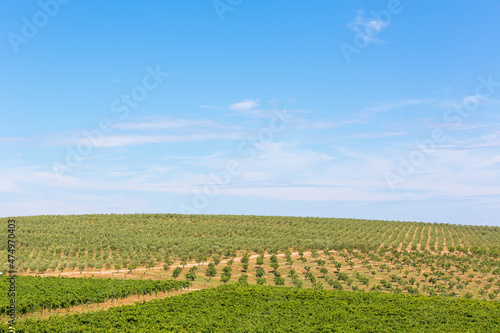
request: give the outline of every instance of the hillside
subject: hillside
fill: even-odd
[[[79,313],[91,310],[82,322],[93,321],[92,311],[111,308],[110,316],[124,304],[132,304],[140,300],[168,302],[165,297],[178,298],[171,291],[182,288],[186,292],[202,289],[231,290],[232,294],[245,291],[231,285],[263,285],[315,292],[344,292],[347,298],[359,299],[360,294],[378,295],[382,293],[393,296],[363,296],[374,302],[383,298],[411,296],[427,297],[426,308],[443,301],[448,306],[458,299],[496,301],[500,292],[499,227],[469,226],[428,223],[294,217],[160,215],[131,215],[36,216],[16,218],[16,266],[19,272],[17,298],[20,327],[47,327],[52,320],[73,320],[66,313]],[[0,297],[0,313],[5,313],[9,299]],[[31,321],[43,315],[54,318],[37,324]],[[286,291],[258,288],[249,290],[273,290],[277,295]],[[105,321],[108,315],[100,313],[95,315]],[[129,318],[141,318],[140,313],[131,314]],[[409,329],[404,320],[396,324]],[[6,261],[5,243],[1,260]],[[298,291],[287,291],[293,299]],[[8,282],[2,278],[1,284],[7,289]],[[200,295],[223,295],[217,292]],[[369,324],[378,323],[374,317]],[[456,327],[448,324],[442,328]]]
[[[500,253],[500,227],[472,226],[426,223],[323,218],[244,216],[216,215],[135,214],[131,215],[86,215],[15,217],[17,223],[16,238],[18,243],[17,254],[17,266],[20,272],[37,272],[75,270],[126,268],[130,265],[149,267],[166,263],[173,259],[196,260],[203,261],[214,255],[233,256],[247,252],[257,253],[274,249],[283,252],[290,249],[319,250],[326,248],[333,250],[351,250],[374,251],[380,249],[394,249],[412,251],[428,251],[435,254],[444,253],[459,253],[483,255],[498,257]],[[0,244],[0,262],[6,262],[6,242]]]

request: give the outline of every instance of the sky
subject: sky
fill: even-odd
[[[53,0],[27,1],[3,0],[0,9],[0,216],[153,213],[272,215],[352,218],[500,226],[500,22],[498,1],[358,1],[213,0],[199,1],[99,1]]]

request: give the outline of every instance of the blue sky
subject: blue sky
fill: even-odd
[[[203,1],[77,1],[63,0],[20,1],[8,0],[0,2],[0,108],[3,120],[0,124],[0,216],[101,213],[185,213],[317,216],[490,225],[500,225],[500,20],[500,3],[493,1],[296,1],[229,0]]]

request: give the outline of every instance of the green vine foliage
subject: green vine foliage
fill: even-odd
[[[68,308],[79,304],[96,303],[100,303],[110,299],[123,298],[135,294],[151,294],[155,292],[161,292],[177,290],[190,287],[190,283],[186,281],[158,280],[135,280],[76,278],[66,278],[48,277],[44,278],[27,276],[18,276],[16,279],[16,308],[18,314],[23,314],[38,311],[61,308]],[[0,314],[5,314],[11,299],[6,291],[0,294]],[[9,290],[10,283],[6,275],[0,278],[0,290]]]
[[[350,292],[331,290],[248,285],[236,283],[173,297],[147,302],[133,306],[125,306],[92,313],[78,314],[44,320],[28,319],[17,324],[16,329],[17,333],[74,332],[123,332],[273,332],[460,332],[498,332],[500,328],[500,303],[468,299],[455,299],[444,297],[429,297],[371,292]],[[7,332],[7,328],[1,325],[0,332]]]

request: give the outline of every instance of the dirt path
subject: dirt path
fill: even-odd
[[[415,225],[415,229],[414,229],[412,238],[409,244],[409,245],[410,250],[413,245],[417,246],[417,244],[415,242],[417,234],[419,229],[419,225]]]
[[[61,273],[55,272],[39,274],[25,274],[28,275],[36,275],[41,277],[56,276],[63,276],[86,275],[90,274],[99,275],[99,274],[104,275],[108,274],[108,275],[120,273],[126,273],[130,271],[129,269],[122,269],[120,270],[112,270],[90,271],[81,271],[59,272]],[[133,270],[135,272],[151,270],[162,270],[164,266],[156,266],[151,268],[137,268]],[[184,267],[203,266],[208,265],[208,261],[203,263],[190,263],[185,265]],[[240,262],[243,257],[235,257],[233,262]],[[224,259],[219,263],[225,264],[232,259]],[[249,259],[254,259],[260,256],[256,254],[250,256]],[[291,256],[299,256],[298,252],[294,252]],[[271,254],[267,254],[263,257],[268,258],[272,256]],[[310,252],[304,252],[304,255],[312,253]],[[171,265],[174,266],[182,266],[180,265]],[[283,255],[282,253],[277,255]]]
[[[385,237],[388,231],[389,227],[387,227],[382,234],[381,239],[385,239]],[[378,248],[379,251],[383,246],[384,246],[386,242],[384,241],[382,241]],[[391,235],[390,234],[388,239],[390,239]]]
[[[434,245],[436,249],[437,248],[439,247],[439,243],[441,239],[441,238],[439,234],[439,230],[437,224],[434,228],[434,232],[436,236],[436,241]]]
[[[33,313],[24,314],[18,316],[18,320],[21,321],[28,318],[47,319],[52,316],[64,315],[68,314],[83,313],[91,311],[106,310],[112,307],[127,305],[133,305],[138,302],[149,301],[155,299],[160,299],[187,293],[194,291],[201,290],[201,289],[188,288],[169,292],[160,292],[149,295],[134,295],[123,298],[109,300],[101,303],[83,304],[64,309],[46,309],[43,311],[36,311]],[[0,319],[5,321],[5,318]]]
[[[432,225],[430,225],[428,231],[428,238],[426,246],[427,247],[425,248],[430,250],[430,245],[432,244],[430,244],[432,233],[431,235]]]
[[[444,230],[444,226],[442,225],[438,226],[441,228],[441,236],[443,240],[443,249],[446,251],[448,251],[448,242],[446,240],[446,235]]]
[[[396,243],[404,231],[405,230],[405,226],[404,226],[400,228],[399,231],[396,236],[392,242],[390,246],[396,248],[400,248],[401,246],[401,244],[400,243]]]
[[[455,247],[456,248],[457,248],[457,244],[455,244],[455,239],[454,241],[453,235],[451,231],[451,228],[449,227],[447,228],[448,232],[448,233],[452,242],[452,244],[449,244]]]
[[[410,225],[407,232],[406,232],[404,240],[403,239],[402,244],[406,242],[409,237],[410,233],[411,232],[415,230],[413,230],[414,226],[412,225]],[[409,240],[406,248],[403,248],[401,245],[401,250],[408,250],[406,249],[411,248],[411,240]]]
[[[174,296],[193,291],[205,289],[206,288],[189,288],[176,291],[166,292],[158,292],[152,295],[135,295],[124,298],[114,299],[100,303],[84,304],[65,309],[46,309],[43,311],[36,311],[32,313],[20,315],[17,320],[21,320],[32,317],[41,318],[47,318],[56,315],[63,315],[75,313],[82,313],[90,311],[106,310],[112,307],[134,304],[138,302],[147,301],[154,299],[159,299]],[[121,273],[126,273],[130,271],[127,269],[121,269],[123,270],[93,271],[76,271],[60,273],[55,272],[51,273],[37,274],[26,274],[29,275],[36,275],[41,277],[56,276],[68,276],[72,277],[90,274],[101,275]],[[163,269],[163,266],[158,266],[150,269],[142,268],[135,269],[134,271],[159,270]],[[190,263],[185,265],[185,267],[202,266],[209,264],[205,262],[206,263]],[[233,257],[234,262],[240,262],[243,257]],[[256,254],[250,256],[249,259],[256,259],[260,255]],[[232,259],[224,259],[219,263],[225,264]],[[299,256],[299,252],[293,252],[292,256]],[[268,258],[272,256],[272,254],[267,254],[263,257]],[[304,252],[304,255],[311,255],[311,252]],[[6,318],[1,318],[0,320],[4,320]]]
[[[457,235],[459,240],[462,247],[466,247],[469,245],[467,244],[466,246],[466,240],[464,232],[460,229],[459,228],[455,228],[455,232]]]

